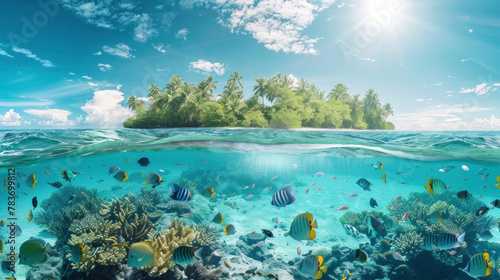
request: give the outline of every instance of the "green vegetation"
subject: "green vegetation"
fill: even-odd
[[[296,128],[304,127],[323,128],[387,129],[394,130],[394,125],[386,120],[389,115],[393,115],[393,110],[389,103],[382,106],[377,94],[373,89],[369,89],[361,99],[361,94],[350,95],[345,84],[338,83],[327,95],[316,86],[303,79],[296,81],[279,73],[268,79],[262,76],[254,80],[256,84],[253,88],[254,95],[250,99],[244,100],[242,76],[235,70],[221,92],[214,97],[214,92],[217,88],[217,82],[210,75],[196,85],[186,82],[178,75],[174,75],[163,89],[156,85],[150,85],[148,96],[151,104],[147,108],[144,100],[132,96],[127,100],[128,107],[136,112],[136,117],[130,118],[124,122],[124,127],[133,128],[188,127],[251,127]]]

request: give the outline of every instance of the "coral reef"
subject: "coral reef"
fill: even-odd
[[[413,231],[409,231],[395,239],[394,244],[394,246],[400,254],[409,258],[411,258],[418,254],[421,250],[421,247],[423,243],[423,239],[420,234],[417,234],[417,233]]]
[[[210,245],[213,243],[218,241],[220,237],[220,234],[222,230],[218,227],[204,224],[199,224],[195,226],[195,231],[197,232],[196,237],[193,242],[195,245],[206,246]]]
[[[436,260],[437,260],[449,266],[455,266],[461,263],[462,263],[464,254],[460,254],[458,253],[451,255],[448,251],[444,250],[437,250],[432,252],[432,254]]]
[[[375,217],[383,222],[386,228],[392,227],[395,223],[393,219],[389,216],[380,211],[370,210],[365,210],[360,213],[352,211],[348,211],[343,214],[339,219],[339,220],[343,225],[348,224],[354,226],[359,232],[363,234],[367,234],[368,230],[365,224],[365,219],[367,215],[371,215]]]

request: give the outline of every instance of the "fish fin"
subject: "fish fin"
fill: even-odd
[[[201,253],[202,255],[203,249],[203,247],[199,247],[201,248],[194,248],[195,252],[194,250],[194,256],[199,260],[203,259],[202,258]]]
[[[312,224],[311,227],[314,228],[318,228],[316,219]]]
[[[211,198],[213,198],[215,194],[215,192],[213,192],[210,197]]]
[[[149,185],[149,183],[145,174],[142,173],[142,175],[145,179],[146,186],[147,185]]]
[[[438,221],[438,224],[441,224],[442,218],[441,214],[440,212],[440,217]]]
[[[121,182],[123,183],[124,182],[128,179],[127,174],[127,172],[123,172],[124,177]]]
[[[312,229],[311,228],[310,235],[310,239],[308,240],[314,240],[316,237],[316,232]]]
[[[221,215],[221,223],[225,222],[224,221],[224,219],[221,213],[220,217]]]
[[[500,176],[497,176],[496,178],[499,183],[500,181]]]
[[[320,269],[319,269],[315,277],[315,279],[319,279],[322,278],[323,274],[323,271]]]
[[[382,161],[379,166],[379,170],[382,170],[383,165]]]
[[[227,235],[227,229],[229,225],[230,224],[226,224],[226,225],[224,229],[224,234]]]
[[[285,232],[287,233],[284,233],[285,238],[286,237],[290,235],[290,232]]]
[[[318,261],[320,267],[323,263],[324,261],[324,258],[320,255],[318,257]]]
[[[109,247],[129,247],[129,245],[124,243],[116,243],[118,244],[114,244]]]
[[[465,233],[465,232],[461,234],[457,237],[457,241],[460,243],[464,243]],[[489,258],[489,255],[488,256]]]
[[[425,186],[426,190],[428,190],[429,194],[434,194],[434,192],[431,187],[432,186],[426,185]]]
[[[325,266],[321,266],[320,269],[323,273],[326,273],[327,271],[328,265],[323,265]]]
[[[427,184],[431,185],[430,184],[432,183],[432,179],[428,179],[427,182]]]

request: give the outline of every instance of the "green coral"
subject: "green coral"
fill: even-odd
[[[195,229],[197,233],[195,239],[193,243],[202,246],[207,246],[218,241],[220,237],[220,233],[221,231],[219,227],[203,224],[198,224],[200,225],[196,225]]]
[[[401,235],[395,239],[394,244],[394,246],[400,254],[401,254],[408,257],[408,258],[412,258],[416,256],[421,251],[421,247],[423,244],[423,239],[421,235],[413,231],[411,231]]]
[[[165,273],[170,269],[174,267],[175,263],[171,261],[171,258],[175,249],[181,246],[190,246],[196,238],[197,233],[195,230],[195,225],[191,224],[189,227],[185,227],[182,219],[178,220],[176,218],[165,232],[157,232],[151,235],[148,241],[150,241],[153,247],[153,249],[159,253],[156,266],[144,267],[141,268],[149,273],[150,276],[159,276]]]

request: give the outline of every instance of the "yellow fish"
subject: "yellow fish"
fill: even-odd
[[[32,222],[30,221],[33,220],[33,214],[31,209],[30,208],[28,215],[28,222]]]
[[[147,241],[144,241],[133,244],[130,248],[128,254],[128,263],[130,266],[138,268],[144,266],[152,266],[156,265],[158,256],[158,252],[154,250],[151,243]]]
[[[34,174],[30,175],[29,175],[26,180],[26,185],[27,183],[28,187],[35,188],[36,182],[37,184],[36,175]]]
[[[387,172],[385,172],[382,177],[383,181],[383,183],[386,183],[386,176]]]
[[[7,182],[7,178],[5,178],[4,191],[7,189],[7,184],[8,186]],[[500,177],[500,176],[499,175],[499,177]]]
[[[130,163],[129,162],[129,158],[126,158],[126,164]]]
[[[73,262],[73,263],[77,263],[81,262],[85,260],[85,257],[83,253],[84,247],[83,243],[78,243],[74,245],[72,245],[70,246],[71,250],[71,258]]]
[[[2,239],[0,239],[0,254],[3,254],[4,248],[4,243]]]
[[[316,232],[315,232],[314,228],[318,228],[317,223],[314,219],[312,213],[303,213],[296,216],[292,222],[289,232],[285,233],[285,237],[289,235],[294,239],[298,241],[305,240],[314,240],[316,236]]]
[[[495,186],[500,189],[500,176],[497,176],[496,178],[498,183],[495,183]]]
[[[29,266],[33,266],[33,265],[45,262],[49,257],[48,253],[52,252],[51,251],[51,246],[45,241],[41,239],[37,238],[32,238],[22,244],[19,250],[19,263]]]
[[[0,226],[3,227],[5,227],[5,220],[1,220],[0,222]]]

